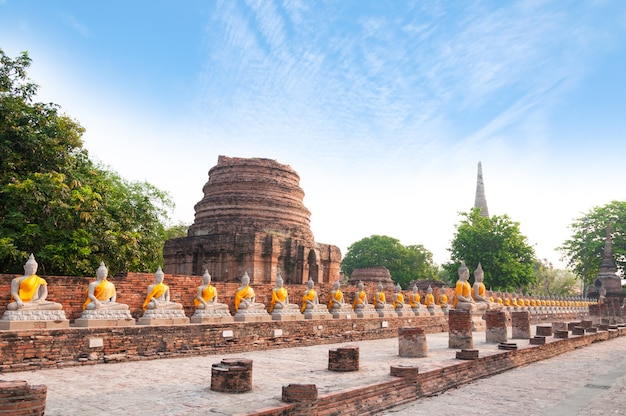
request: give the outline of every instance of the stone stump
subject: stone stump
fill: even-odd
[[[485,315],[486,325],[486,343],[500,343],[507,342],[508,338],[508,332],[506,324],[506,313],[503,311],[487,311]]]
[[[317,414],[318,400],[318,392],[315,384],[291,384],[282,387],[282,401],[288,403],[294,403],[295,405],[294,410],[288,414],[295,416],[305,416]]]
[[[418,327],[398,327],[399,352],[399,356],[402,357],[418,358],[427,356],[428,354],[426,337],[423,329]]]
[[[419,374],[419,370],[418,366],[410,365],[396,364],[398,365],[390,365],[390,375],[396,377],[400,377],[417,382],[417,378]]]
[[[449,348],[464,349],[473,349],[472,319],[470,311],[458,310],[450,310],[449,313],[448,323],[449,327]]]
[[[210,389],[214,391],[229,393],[244,393],[252,390],[252,365],[253,361],[249,359],[239,358],[233,358],[231,359],[223,359],[220,363],[212,364],[211,379],[211,385]]]
[[[329,350],[328,370],[332,371],[342,372],[359,371],[359,362],[360,358],[358,346],[349,346]]]
[[[536,335],[545,337],[547,336],[551,336],[553,335],[552,326],[542,325],[537,325],[536,330]]]
[[[47,389],[46,385],[29,385],[26,381],[17,380],[13,381],[0,381],[0,415],[23,416],[43,416],[45,412]]]
[[[530,320],[530,315],[528,311],[519,311],[517,312],[511,312],[512,328],[512,339],[531,339]]]

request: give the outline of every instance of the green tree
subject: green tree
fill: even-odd
[[[92,275],[99,262],[104,260],[112,273],[131,271],[152,271],[162,262],[162,246],[165,240],[165,230],[163,224],[172,205],[167,194],[146,183],[129,183],[118,175],[95,164],[90,160],[81,140],[84,129],[78,122],[60,113],[58,105],[32,102],[38,87],[28,79],[26,70],[31,62],[26,52],[12,60],[0,49],[0,173],[0,271],[19,273],[29,253],[35,253],[43,274]]]
[[[167,227],[166,231],[167,239],[170,239],[183,237],[187,237],[190,224],[180,221],[177,224]]]
[[[348,249],[341,266],[342,271],[346,276],[350,276],[354,269],[382,266],[388,269],[394,282],[399,283],[404,289],[414,279],[437,279],[437,268],[432,261],[432,253],[420,245],[403,246],[398,240],[387,236],[373,235],[352,244]]]
[[[456,233],[448,250],[451,252],[451,261],[443,266],[451,276],[457,276],[457,271],[461,261],[465,261],[469,269],[474,270],[480,262],[484,271],[484,282],[487,287],[496,290],[508,290],[513,291],[527,288],[535,282],[534,267],[534,250],[527,242],[527,238],[521,234],[518,223],[511,220],[507,215],[486,217],[481,216],[479,208],[474,208],[470,213],[459,213],[464,218],[457,227]]]
[[[572,296],[580,294],[580,281],[574,273],[569,270],[559,269],[555,269],[551,263],[545,260],[536,260],[534,270],[535,270],[536,282],[529,288],[529,292],[535,295],[560,296]]]
[[[613,201],[603,206],[595,207],[582,216],[574,220],[570,227],[572,234],[558,249],[563,255],[563,260],[567,260],[567,265],[579,276],[583,279],[585,285],[589,285],[598,274],[600,265],[602,261],[606,237],[607,228],[610,222],[611,238],[614,258],[619,273],[623,276],[626,265],[626,201]]]

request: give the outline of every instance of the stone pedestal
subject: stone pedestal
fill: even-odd
[[[97,309],[93,310],[83,310],[81,317],[74,321],[74,326],[81,327],[104,327],[127,326],[134,326],[136,323],[129,310],[107,310]]]
[[[367,304],[362,308],[355,311],[357,318],[371,319],[372,318],[378,318],[378,314],[374,308],[372,304]]]
[[[399,365],[390,365],[390,375],[392,376],[405,378],[411,380],[416,380],[419,374],[419,370],[418,366],[398,364]]]
[[[149,309],[144,312],[143,316],[138,319],[137,324],[142,325],[168,325],[187,324],[191,321],[185,314],[182,309],[176,310]]]
[[[0,322],[0,330],[12,330],[35,329],[46,329],[69,328],[69,322],[66,318],[63,310],[20,310],[12,311],[6,310]]]
[[[14,381],[0,381],[0,414],[14,416],[42,416],[45,414],[47,391],[46,385],[29,385],[26,381],[16,380]]]
[[[190,323],[214,323],[212,324],[230,323],[234,322],[234,319],[227,308],[225,309],[197,309],[190,319]]]
[[[272,320],[272,319],[268,312],[264,309],[239,309],[234,317],[234,322],[268,322]]]
[[[342,372],[359,371],[359,346],[349,346],[330,350],[329,351],[328,369],[332,371]]]
[[[537,325],[536,328],[536,335],[545,337],[546,336],[552,336],[553,332],[552,331],[552,326],[544,325]]]
[[[411,310],[409,313],[410,309],[407,305],[403,305],[402,307],[396,307],[395,312],[396,313],[398,317],[406,316],[412,316],[414,315]]]
[[[450,310],[449,313],[448,323],[449,327],[449,348],[462,349],[473,349],[472,319],[469,311],[459,310]]]
[[[411,309],[415,316],[431,316],[431,314],[426,306],[422,304],[420,304],[419,307],[415,307],[411,308]]]
[[[506,324],[506,316],[505,312],[501,311],[488,311],[485,313],[486,329],[486,343],[504,343],[508,341],[508,332]]]
[[[375,309],[378,315],[378,317],[383,318],[394,318],[398,317],[398,315],[391,304],[387,304],[382,308],[377,308]]]
[[[426,337],[423,329],[418,327],[400,327],[398,330],[399,352],[399,357],[406,357],[415,358],[426,357],[428,353]]]
[[[531,339],[530,322],[530,315],[528,311],[519,311],[511,313],[512,325],[512,339]]]
[[[431,305],[427,307],[427,310],[430,316],[443,316],[444,314],[440,306],[436,305]]]
[[[223,359],[220,363],[212,364],[211,379],[211,385],[210,389],[214,391],[229,393],[244,393],[252,390],[252,367],[253,361],[248,359],[240,358],[233,358],[231,359]]]
[[[293,410],[288,414],[295,416],[304,416],[315,415],[317,414],[318,400],[318,392],[315,384],[290,384],[282,387],[282,401],[288,403],[294,403],[295,405]]]
[[[284,309],[274,309],[271,314],[271,319],[274,321],[294,321],[305,320],[304,315],[300,312],[299,307],[292,307]]]
[[[326,305],[321,304],[317,304],[314,309],[307,308],[303,314],[305,319],[320,320],[328,320],[333,319],[333,315],[329,313]]]
[[[333,318],[336,319],[349,319],[356,318],[357,316],[352,309],[351,305],[347,304],[343,304],[340,308],[333,308],[330,312]]]

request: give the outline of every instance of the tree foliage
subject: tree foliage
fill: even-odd
[[[353,243],[348,249],[341,266],[342,272],[349,277],[355,269],[382,266],[388,269],[394,282],[398,283],[405,289],[413,279],[437,279],[437,269],[432,259],[432,253],[420,245],[403,246],[398,240],[387,236],[374,235]]]
[[[570,227],[572,234],[570,239],[566,240],[559,249],[570,268],[589,285],[598,274],[600,265],[602,261],[606,237],[607,226],[610,224],[611,238],[614,258],[619,273],[623,276],[626,265],[626,201],[613,201],[603,206],[595,207],[582,216],[574,220]]]
[[[8,58],[0,48],[0,175],[0,271],[14,273],[21,272],[23,263],[30,252],[34,253],[43,274],[91,275],[100,261],[105,261],[112,273],[154,270],[162,261],[162,247],[165,240],[165,230],[163,223],[172,205],[167,194],[145,182],[129,183],[115,173],[93,163],[89,158],[81,139],[84,129],[78,122],[59,112],[58,105],[32,102],[38,86],[28,80],[26,70],[32,61],[25,52],[15,59]]]
[[[486,217],[481,216],[479,208],[474,208],[470,213],[459,213],[464,218],[458,226],[449,250],[451,254],[451,261],[443,266],[451,276],[457,277],[457,271],[461,261],[465,261],[468,268],[473,271],[480,262],[484,272],[484,282],[487,287],[496,290],[505,290],[514,291],[527,288],[535,282],[534,269],[534,250],[527,242],[527,238],[521,234],[518,223],[511,220],[507,215]]]
[[[555,269],[551,263],[545,260],[535,260],[535,268],[536,282],[530,287],[529,292],[535,295],[558,296],[556,297],[580,295],[580,281],[574,273],[569,270],[559,269]]]

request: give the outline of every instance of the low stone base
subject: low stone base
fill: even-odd
[[[357,317],[356,313],[354,312],[349,304],[345,304],[339,309],[334,309],[330,311],[329,311],[334,319],[352,319]]]
[[[211,381],[210,390],[227,393],[244,393],[252,390],[252,367],[253,361],[245,358],[234,358],[230,359],[223,359],[220,363],[212,364]]]
[[[423,328],[417,327],[400,327],[398,330],[399,352],[399,356],[402,357],[419,358],[428,356],[427,341]]]
[[[455,357],[456,355],[456,359],[465,360],[474,360],[478,359],[479,355],[479,350],[469,349],[462,349],[461,351],[457,351]]]
[[[52,329],[69,328],[70,320],[54,321],[16,321],[0,320],[0,330],[18,330],[41,329]]]
[[[409,312],[410,309],[408,308],[397,308],[396,307],[395,312],[399,317],[406,316],[413,316],[413,315],[412,311]]]
[[[306,309],[303,315],[306,320],[329,320],[333,319],[333,315],[329,313],[326,306],[321,304],[314,309]]]
[[[433,306],[428,306],[427,309],[428,313],[432,316],[444,316],[444,314],[440,306],[435,305]]]
[[[271,314],[271,319],[274,321],[295,321],[304,320],[304,315],[300,312],[299,308],[292,308],[286,309],[274,310]]]
[[[272,318],[266,310],[262,309],[241,309],[235,314],[234,319],[235,322],[268,322],[272,321]]]
[[[97,309],[93,310],[84,310],[80,318],[76,319],[74,322],[74,326],[79,327],[104,327],[127,326],[134,326],[136,323],[129,310],[108,310]]]
[[[391,318],[398,317],[398,315],[391,305],[385,305],[385,307],[380,309],[376,309],[376,311],[378,315],[378,317],[383,318]]]
[[[411,310],[415,316],[431,316],[431,315],[427,307],[423,305],[419,306],[421,307],[411,308]]]
[[[149,309],[145,311],[143,316],[138,319],[137,324],[142,325],[167,325],[188,324],[190,321],[182,309],[176,310],[153,309]]]
[[[45,414],[47,390],[46,385],[29,385],[26,381],[16,380],[14,381],[0,381],[0,414],[4,415],[19,416],[42,416]]]
[[[69,328],[69,322],[66,318],[63,310],[19,310],[15,311],[5,311],[2,319],[0,319],[0,330],[44,329]]]
[[[328,370],[340,372],[344,372],[359,371],[359,365],[360,355],[358,346],[348,346],[329,350]]]
[[[228,309],[197,309],[190,319],[190,323],[214,323],[212,324],[230,323],[234,322],[234,318],[230,313]]]
[[[374,318],[378,318],[378,314],[374,308],[373,306],[368,304],[363,309],[359,309],[355,310],[357,318],[368,319]]]

